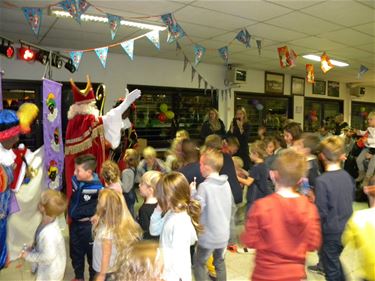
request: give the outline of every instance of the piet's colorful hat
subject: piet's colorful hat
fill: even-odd
[[[81,90],[77,87],[73,80],[74,79],[70,79],[74,100],[75,103],[85,103],[93,101],[95,101],[95,97],[94,90],[93,90],[89,76],[87,74],[87,85],[85,89]]]
[[[0,113],[0,142],[7,140],[11,138],[19,135],[21,131],[19,123],[19,120],[15,111],[9,110],[1,110]]]

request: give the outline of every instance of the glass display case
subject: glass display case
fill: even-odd
[[[368,115],[370,112],[375,111],[375,103],[353,102],[352,101],[351,120],[351,127],[358,129],[365,130],[367,129],[368,125],[367,119]]]

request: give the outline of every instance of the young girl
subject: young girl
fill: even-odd
[[[104,183],[106,188],[112,189],[120,193],[122,193],[122,187],[120,177],[120,171],[118,165],[114,162],[110,160],[106,160],[102,165],[100,176],[102,179],[103,177]]]
[[[60,192],[50,189],[43,192],[38,206],[39,210],[42,214],[42,221],[36,230],[34,242],[32,247],[22,252],[21,257],[34,264],[34,269],[37,275],[36,280],[63,280],[66,264],[66,260],[65,243],[56,218],[64,212],[67,206],[67,202],[65,196]]]
[[[191,272],[191,268],[190,245],[193,245],[197,240],[197,232],[202,230],[199,220],[201,208],[198,202],[190,199],[190,189],[189,184],[186,179],[181,173],[176,172],[172,172],[162,176],[156,187],[156,196],[158,200],[158,205],[151,216],[150,231],[150,235],[160,235],[160,246],[163,252],[164,262],[164,274],[163,279],[166,281],[187,281],[192,279]]]
[[[150,219],[157,205],[157,199],[154,194],[156,186],[162,175],[159,171],[148,171],[142,176],[141,181],[139,185],[141,195],[144,199],[144,204],[140,207],[138,217],[138,221],[140,225],[144,232],[143,239],[159,239],[159,236],[151,236],[149,229],[150,223]]]
[[[134,220],[130,214],[125,204],[124,198],[121,194],[110,189],[103,189],[99,195],[99,199],[95,216],[97,218],[93,223],[94,236],[93,253],[93,268],[97,273],[97,277],[96,281],[109,280],[113,279],[113,273],[116,269],[115,264],[118,256],[121,256],[130,243],[134,242],[140,239],[142,231],[139,226]]]

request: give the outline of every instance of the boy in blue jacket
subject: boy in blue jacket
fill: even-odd
[[[92,267],[92,247],[93,243],[92,234],[92,227],[90,219],[95,213],[98,200],[99,191],[103,188],[103,186],[95,172],[96,166],[96,158],[90,154],[75,157],[75,166],[74,175],[72,178],[72,195],[68,211],[71,221],[69,232],[70,238],[70,256],[72,261],[72,265],[75,273],[75,279],[71,280],[77,281],[84,280],[85,254],[89,265],[90,280],[94,280],[95,276],[95,272]]]

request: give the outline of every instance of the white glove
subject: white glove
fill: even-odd
[[[141,91],[138,89],[136,89],[134,90],[125,96],[125,100],[117,107],[115,108],[122,113],[126,111],[132,103],[136,100],[141,96]]]

